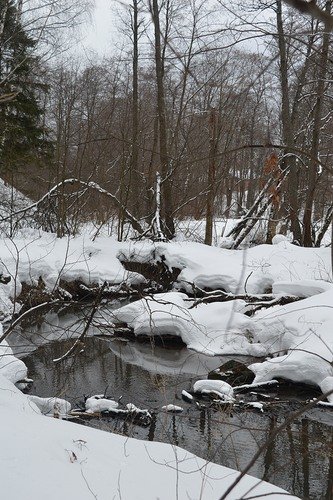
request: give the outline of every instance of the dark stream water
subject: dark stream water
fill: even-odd
[[[35,380],[31,392],[41,397],[57,396],[69,400],[74,407],[83,401],[83,396],[104,393],[117,399],[121,396],[124,404],[130,402],[153,411],[153,419],[148,427],[131,424],[118,418],[106,417],[85,421],[88,425],[108,431],[113,431],[137,438],[174,443],[206,459],[240,470],[248,464],[258,447],[268,440],[269,446],[251,469],[251,474],[271,482],[304,499],[333,499],[333,410],[317,408],[308,411],[299,419],[290,424],[274,441],[269,440],[273,430],[308,398],[312,395],[311,391],[292,388],[272,388],[270,393],[272,404],[262,413],[257,409],[246,410],[242,407],[225,409],[209,407],[209,403],[202,401],[199,406],[181,401],[181,390],[191,390],[193,382],[199,378],[206,378],[208,372],[225,362],[229,357],[213,358],[197,354],[184,348],[168,349],[147,344],[93,337],[86,338],[75,356],[58,363],[51,361],[65,353],[74,341],[66,340],[74,328],[81,328],[76,315],[68,314],[61,318],[51,313],[42,324],[37,327],[27,329],[17,334],[14,340],[14,349],[17,354],[26,353],[28,345],[31,353],[22,357],[29,368],[29,375]],[[161,407],[170,403],[184,407],[183,413],[175,415],[161,412]],[[256,402],[258,395],[251,394],[243,397]],[[61,332],[63,340],[55,341]]]

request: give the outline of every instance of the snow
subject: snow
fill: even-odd
[[[332,336],[333,324],[332,306],[333,302],[333,287],[327,291],[307,298],[299,302],[281,306],[276,306],[268,310],[257,313],[253,319],[257,332],[255,338],[267,349],[267,354],[273,353],[277,356],[262,363],[255,363],[249,367],[256,375],[254,382],[262,382],[280,377],[294,381],[319,386],[323,392],[333,391],[333,340]],[[333,402],[333,394],[328,396],[328,400]]]
[[[108,399],[104,397],[96,396],[92,396],[92,397],[86,399],[85,405],[86,411],[89,413],[108,411],[112,412],[118,409],[119,405],[119,403],[113,400]]]
[[[32,395],[28,395],[28,400],[36,405],[40,411],[44,415],[62,417],[68,415],[71,409],[71,404],[67,401],[63,399],[53,397],[47,398],[43,398],[36,396]]]
[[[89,500],[94,496],[101,499],[108,498],[117,498],[142,500],[187,498],[212,500],[218,499],[238,475],[236,471],[205,461],[178,447],[156,442],[145,442],[55,419],[51,419],[41,415],[37,407],[9,381],[0,375],[0,398],[1,420],[0,433],[1,489],[7,500],[16,500],[20,498],[58,500],[59,498]],[[227,498],[232,500],[242,497],[251,489],[251,494],[263,495],[274,492],[269,498],[279,500],[285,498],[283,490],[246,475]]]
[[[277,291],[278,283],[293,282],[301,280],[330,281],[330,248],[303,248],[295,246],[284,240],[274,245],[260,245],[244,250],[231,250],[204,245],[192,242],[154,243],[148,241],[136,242],[118,242],[114,238],[102,236],[96,238],[92,241],[89,234],[73,237],[56,238],[52,233],[35,232],[29,236],[11,239],[6,238],[0,239],[0,270],[12,279],[9,284],[0,284],[0,312],[4,316],[11,314],[15,308],[12,302],[21,292],[22,284],[37,285],[40,280],[46,285],[46,290],[51,292],[59,286],[60,280],[67,282],[78,280],[85,285],[102,285],[105,281],[110,286],[118,286],[122,284],[135,285],[147,283],[141,274],[125,270],[120,261],[148,262],[154,263],[163,261],[169,269],[176,268],[181,270],[174,288],[192,293],[192,283],[201,288],[216,289],[221,288],[228,292],[237,293],[262,293],[274,286]],[[314,284],[308,286],[315,288]]]
[[[167,293],[159,294],[136,301],[112,312],[111,321],[125,322],[134,329],[135,336],[146,335],[150,336],[171,334],[181,338],[188,348],[195,350],[204,354],[218,355],[227,354],[244,354],[260,355],[264,353],[261,344],[252,344],[251,339],[252,321],[240,311],[244,310],[245,302],[241,300],[230,301],[223,303],[201,304],[193,309],[189,309],[193,302],[183,293],[169,292]]]
[[[333,288],[333,284],[326,281],[320,280],[307,280],[297,280],[290,282],[286,281],[276,282],[273,284],[272,291],[274,294],[289,295],[293,295],[302,298],[310,297],[311,296],[322,293]]]
[[[279,243],[288,241],[288,240],[285,235],[279,234],[277,234],[273,236],[272,240],[272,244],[275,245],[279,244]]]
[[[1,234],[11,234],[15,226],[15,232],[29,232],[29,227],[34,227],[34,221],[31,216],[27,216],[24,218],[17,218],[13,221],[12,213],[22,209],[31,204],[31,200],[22,193],[9,184],[5,183],[3,179],[0,179],[0,198],[1,202],[0,209],[0,216],[1,220],[0,225]]]
[[[176,283],[178,288],[191,293],[193,284],[200,288],[223,289],[228,292],[237,293],[247,292],[253,294],[263,293],[272,287],[274,283],[282,281],[317,280],[331,281],[330,248],[303,248],[282,240],[276,245],[259,245],[245,250],[234,250],[212,247],[193,242],[169,243],[160,243],[138,242],[125,245],[119,254],[119,258],[124,261],[147,262],[154,263],[163,261],[169,269],[176,268],[181,270]]]
[[[23,361],[20,360],[15,357],[11,348],[5,340],[0,345],[0,375],[5,377],[12,382],[16,383],[27,378],[28,373],[27,368]],[[3,332],[3,328],[0,323],[0,336]]]
[[[260,382],[248,384],[243,384],[238,386],[234,386],[233,389],[238,391],[242,390],[247,389],[262,387],[274,385],[278,385],[279,382],[276,380],[272,379],[264,382]]]
[[[249,402],[248,401],[247,406],[257,409],[261,412],[265,411],[263,410],[264,406],[262,403],[256,402]]]
[[[162,406],[162,411],[168,412],[179,413],[183,411],[183,408],[179,406],[172,404],[167,404],[169,405]]]
[[[119,409],[119,403],[111,399],[105,398],[105,395],[96,395],[86,399],[85,406],[86,413],[95,413],[106,412],[125,415],[127,414],[136,415],[140,415],[148,418],[148,419],[152,418],[150,412],[146,409],[141,409],[132,403],[126,404],[126,409]]]
[[[130,285],[145,283],[144,277],[137,273],[125,270],[116,256],[123,245],[112,238],[101,237],[91,241],[88,236],[83,236],[58,238],[54,235],[49,233],[36,233],[34,238],[0,239],[0,271],[12,278],[9,284],[0,284],[0,313],[7,315],[13,312],[14,308],[12,301],[20,294],[23,282],[34,287],[41,279],[46,286],[46,290],[51,292],[59,286],[60,280],[67,282],[79,280],[86,285],[101,285],[105,282],[111,285],[119,285],[123,283]]]
[[[184,399],[189,401],[193,401],[193,399],[194,399],[192,395],[185,390],[182,390],[182,393],[181,393]]]
[[[223,400],[230,401],[234,401],[233,395],[234,395],[232,386],[226,382],[219,380],[198,380],[193,384],[193,389],[195,393],[208,394],[216,395]]]
[[[206,222],[205,218],[199,219],[188,218],[176,222],[176,240],[181,242],[184,241],[194,241],[200,243],[204,243]],[[233,241],[232,238],[225,236],[240,222],[240,218],[232,218],[214,217],[213,224],[213,246],[222,246],[227,249]],[[247,247],[250,243],[264,241],[267,233],[267,225],[266,221],[259,221],[243,241],[242,245]]]
[[[141,415],[146,417],[151,418],[151,413],[147,410],[149,409],[141,409],[132,403],[128,403],[127,405],[126,403],[126,410],[130,413],[136,415]]]

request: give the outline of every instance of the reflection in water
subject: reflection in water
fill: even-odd
[[[43,397],[56,395],[69,400],[75,407],[85,396],[103,392],[117,399],[121,396],[124,404],[131,402],[142,408],[147,408],[154,412],[151,424],[147,429],[116,418],[106,417],[90,420],[88,424],[94,427],[143,439],[162,441],[174,443],[210,460],[239,470],[246,466],[258,448],[265,442],[269,443],[264,454],[259,458],[251,470],[251,474],[280,486],[305,499],[332,499],[333,464],[332,449],[333,435],[332,431],[333,417],[329,410],[316,409],[307,413],[303,419],[293,423],[273,441],[269,439],[275,428],[283,422],[284,416],[289,416],[291,406],[296,402],[275,404],[272,410],[261,413],[256,410],[246,411],[240,408],[209,408],[207,403],[201,402],[199,406],[180,401],[181,389],[190,390],[194,380],[207,373],[207,363],[221,364],[221,359],[206,359],[185,349],[167,350],[140,344],[109,341],[88,337],[80,353],[57,364],[53,363],[52,359],[59,357],[73,344],[69,341],[53,342],[41,347],[24,359],[35,382],[31,392]],[[185,408],[182,414],[173,415],[160,412],[161,407],[171,402]],[[158,366],[163,367],[158,374]]]

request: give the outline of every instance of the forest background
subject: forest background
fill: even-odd
[[[93,221],[98,226],[117,219],[118,239],[125,238],[128,221],[141,236],[154,234],[157,238],[173,238],[178,221],[189,219],[206,219],[205,243],[212,244],[213,218],[238,218],[245,215],[254,223],[259,219],[267,219],[267,242],[278,232],[290,233],[293,241],[306,246],[319,246],[332,219],[333,211],[331,180],[332,94],[332,51],[330,43],[331,1],[319,3],[313,16],[308,16],[306,2],[269,2],[253,0],[243,2],[183,0],[110,2],[115,23],[110,30],[114,43],[107,58],[79,48],[79,26],[84,27],[92,10],[91,2],[1,0],[0,7],[0,175],[11,187],[19,189],[33,201],[40,200],[35,224],[60,236],[77,233],[82,222]],[[14,217],[6,231],[12,236],[19,227]],[[12,205],[5,215],[16,213]]]

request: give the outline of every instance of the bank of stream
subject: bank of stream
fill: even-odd
[[[131,403],[152,413],[152,420],[147,427],[120,418],[109,416],[78,420],[81,424],[138,438],[173,443],[211,461],[239,470],[246,466],[258,448],[265,442],[269,443],[263,455],[253,466],[250,473],[257,477],[273,483],[305,499],[333,499],[333,410],[319,407],[306,411],[302,417],[292,423],[273,441],[269,439],[273,430],[289,416],[291,411],[300,408],[304,402],[318,394],[315,389],[286,385],[272,386],[266,390],[256,390],[238,396],[239,402],[264,402],[264,409],[249,407],[241,403],[237,406],[223,405],[211,405],[210,401],[201,400],[190,403],[181,399],[182,390],[190,391],[195,380],[207,378],[207,374],[231,358],[247,363],[252,360],[242,357],[208,357],[189,350],[181,346],[165,347],[123,339],[97,336],[101,333],[97,328],[90,329],[90,336],[84,340],[73,356],[56,363],[52,360],[61,357],[74,342],[70,339],[73,332],[82,330],[83,316],[80,312],[68,312],[61,315],[50,313],[38,325],[28,326],[14,333],[11,342],[15,354],[23,359],[29,370],[29,375],[34,381],[30,392],[41,397],[57,396],[68,400],[74,408],[82,405],[85,396],[104,393],[124,404]],[[160,408],[170,403],[183,407],[183,412],[178,414],[165,413]]]

